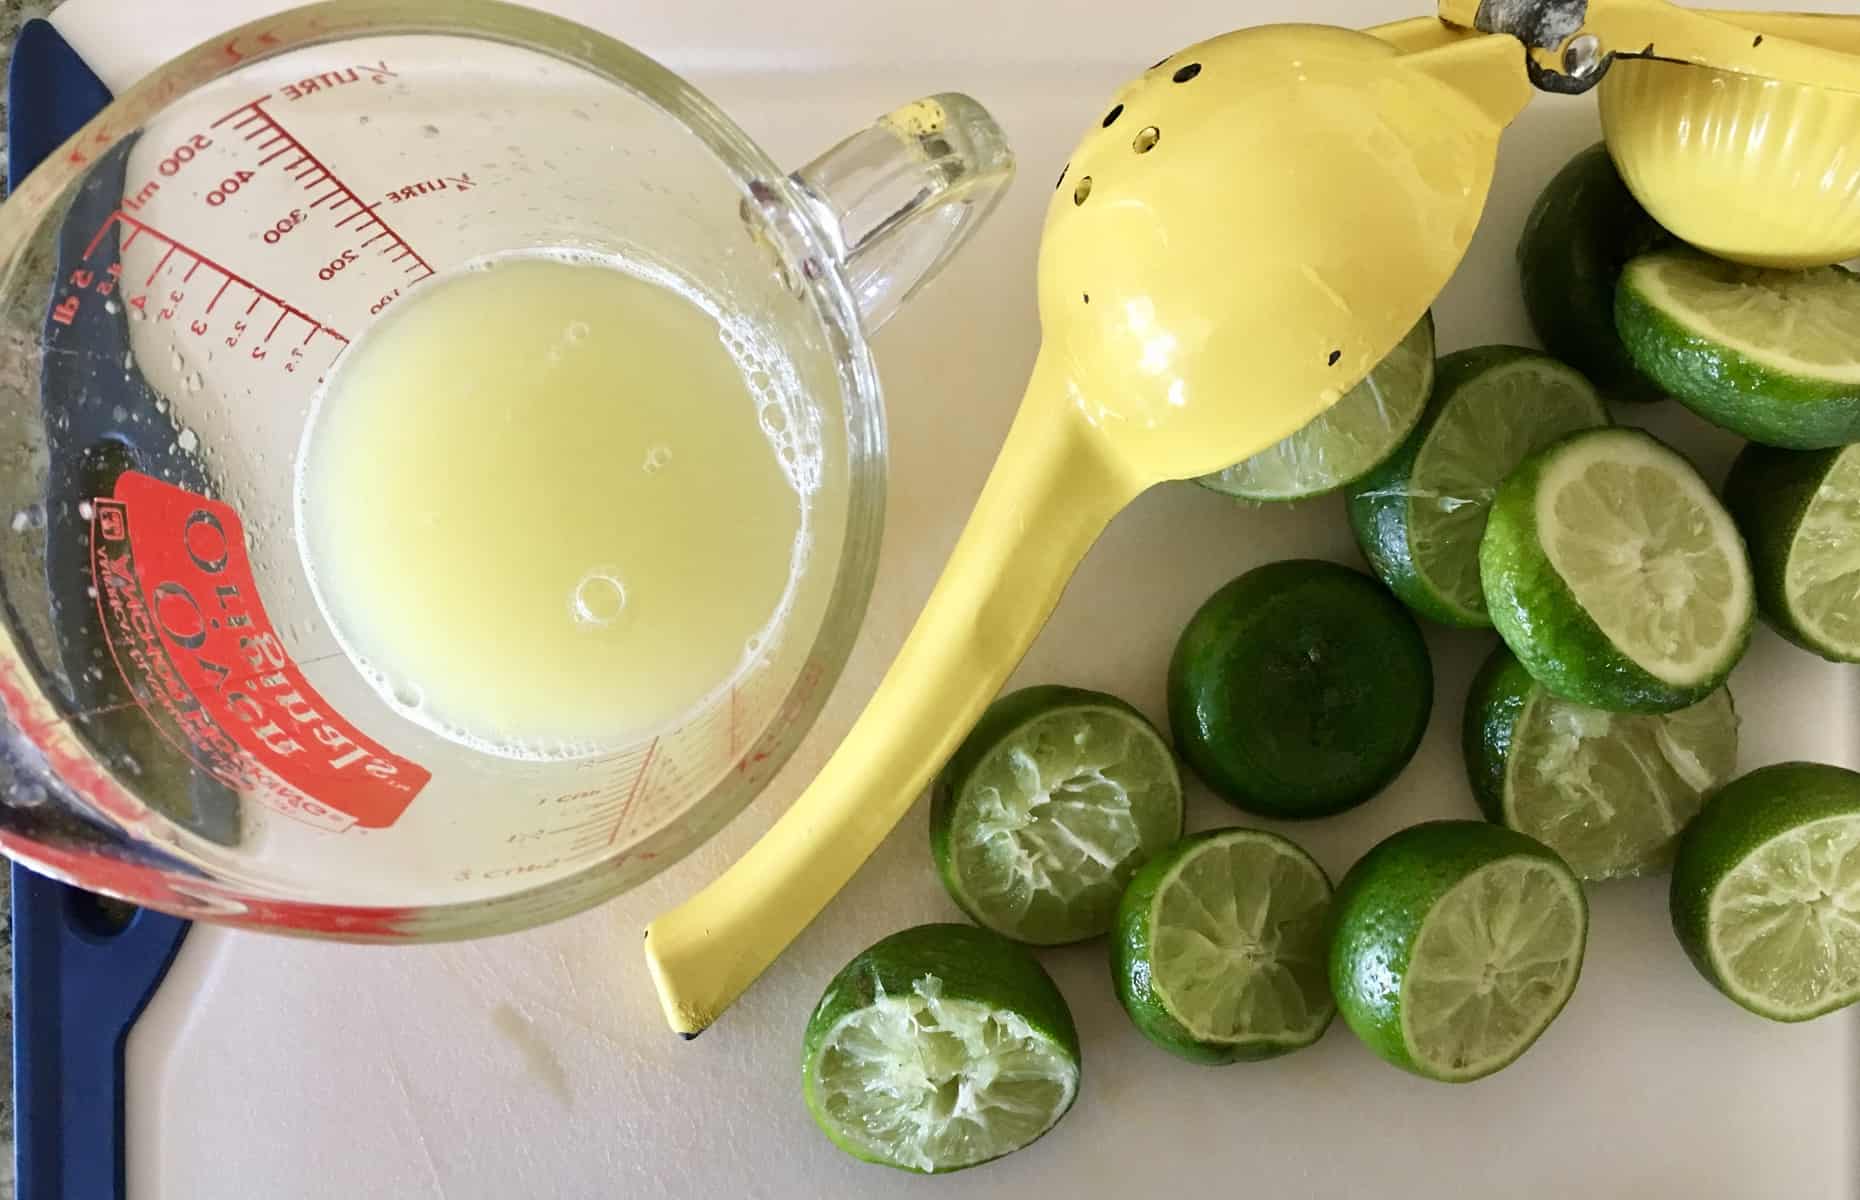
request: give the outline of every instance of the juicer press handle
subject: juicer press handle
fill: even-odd
[[[653,921],[647,932],[645,952],[668,1024],[687,1040],[703,1031],[788,947],[846,884],[921,795],[1009,677],[1049,616],[1072,573],[1112,518],[1142,490],[1141,484],[1082,432],[1083,422],[1050,422],[1053,412],[1064,412],[1070,385],[1050,355],[1037,361],[1027,398],[951,556],[910,634],[862,715],[806,790],[745,855],[697,895]]]

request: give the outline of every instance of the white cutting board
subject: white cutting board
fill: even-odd
[[[934,90],[970,91],[995,111],[1020,153],[1023,178],[979,242],[877,341],[893,436],[890,526],[865,634],[814,735],[765,797],[700,853],[633,894],[552,928],[475,944],[389,949],[282,940],[197,926],[130,1042],[129,1180],[135,1200],[421,1197],[1097,1196],[1830,1198],[1860,1195],[1855,1020],[1839,1016],[1792,1029],[1745,1016],[1700,981],[1671,940],[1660,880],[1597,888],[1585,977],[1566,1012],[1524,1061],[1486,1082],[1455,1088],[1410,1078],[1373,1058],[1339,1022],[1319,1045],[1277,1062],[1209,1069],[1176,1061],[1139,1038],[1113,1000],[1102,943],[1042,953],[1076,1014],[1084,1051],[1084,1086],[1074,1112],[1036,1148],[951,1180],[922,1180],[851,1162],[818,1135],[798,1098],[800,1028],[829,975],[866,943],[908,924],[958,917],[930,870],[921,805],[786,957],[709,1033],[685,1045],[662,1025],[638,946],[645,921],[716,875],[788,804],[850,724],[923,601],[1004,433],[1036,346],[1032,266],[1046,193],[1076,138],[1122,79],[1173,49],[1238,24],[1298,19],[1361,26],[1420,12],[1426,0],[1116,3],[1106,0],[946,0],[934,6],[827,0],[774,4],[575,1],[554,6],[686,69],[779,158],[797,163],[891,104]],[[1085,564],[1015,682],[1061,681],[1118,692],[1162,721],[1164,667],[1176,632],[1210,591],[1256,562],[1304,554],[1360,563],[1337,501],[1251,512],[1185,484],[1155,490],[1118,521]],[[1531,198],[1566,156],[1597,137],[1592,100],[1541,99],[1509,135],[1480,238],[1437,310],[1442,348],[1529,338],[1510,256]],[[1474,813],[1456,749],[1465,685],[1493,636],[1431,630],[1438,704],[1420,757],[1389,792],[1355,813],[1286,828],[1336,876],[1383,835],[1423,818]],[[1799,756],[1860,765],[1855,679],[1762,633],[1733,681],[1743,715],[1743,767]],[[171,52],[270,6],[263,3],[129,4],[71,0],[54,20],[118,89]],[[1645,418],[1719,477],[1735,445],[1669,405]],[[1247,820],[1194,786],[1192,829]]]

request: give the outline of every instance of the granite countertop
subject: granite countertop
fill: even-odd
[[[0,1085],[0,1138],[0,1196],[10,1200],[15,1194],[12,1078],[12,974],[10,872],[0,870]],[[54,5],[46,0],[0,0],[0,53],[10,67],[12,45],[19,26],[29,18],[46,16]],[[6,100],[4,91],[0,89],[0,154],[6,149]]]

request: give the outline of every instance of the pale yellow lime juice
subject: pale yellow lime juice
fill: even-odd
[[[527,255],[498,258],[429,283],[399,301],[343,356],[318,396],[299,459],[296,496],[300,549],[318,601],[344,650],[391,706],[435,732],[495,754],[527,758],[583,757],[677,726],[727,689],[775,639],[808,553],[808,513],[819,472],[775,360],[704,297],[667,276],[584,257]]]

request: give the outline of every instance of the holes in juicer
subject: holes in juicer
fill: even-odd
[[[1102,120],[1102,127],[1107,128],[1114,124],[1124,111],[1124,105],[1120,103],[1113,107]]]
[[[1178,69],[1172,76],[1173,82],[1180,84],[1186,83],[1197,77],[1202,69],[1201,64],[1197,62],[1188,64]]]
[[[1073,193],[1074,206],[1082,206],[1090,196],[1092,189],[1092,180],[1090,176],[1084,176],[1078,182]]]
[[[1341,349],[1335,349],[1328,354],[1327,365],[1334,366],[1340,361],[1342,354]]]
[[[1145,154],[1153,150],[1160,140],[1160,131],[1158,127],[1148,126],[1139,132],[1133,142],[1133,150],[1139,154]]]
[[[1069,169],[1069,161],[1063,168],[1055,185],[1055,191],[1062,187]]]

